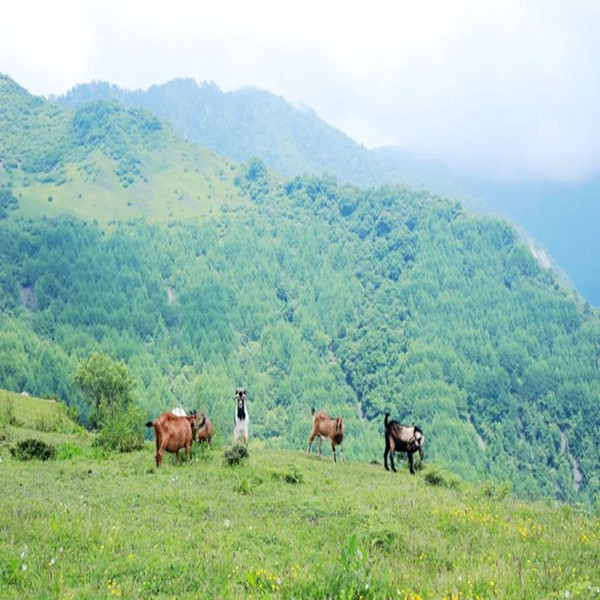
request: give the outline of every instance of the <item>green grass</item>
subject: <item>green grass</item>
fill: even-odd
[[[0,426],[0,598],[8,598],[393,598],[599,598],[600,522],[596,516],[579,513],[569,506],[546,502],[528,503],[515,500],[503,488],[490,485],[478,488],[446,477],[442,470],[429,466],[411,478],[403,461],[397,474],[386,472],[381,465],[356,464],[334,465],[330,458],[321,461],[300,451],[275,451],[250,447],[250,457],[234,468],[226,465],[222,448],[195,449],[193,463],[176,467],[170,454],[161,469],[155,469],[153,443],[133,454],[102,455],[94,451],[91,435],[48,433],[6,425]],[[58,446],[81,449],[48,462],[12,460],[9,449],[17,437],[53,436]]]
[[[33,218],[65,214],[84,219],[97,219],[102,225],[115,220],[143,217],[151,221],[165,222],[180,219],[199,219],[220,214],[222,203],[231,208],[249,204],[249,200],[243,196],[233,182],[238,169],[204,149],[181,141],[171,134],[169,145],[164,149],[151,152],[139,149],[138,155],[147,181],[137,181],[125,188],[114,172],[116,163],[96,149],[80,163],[68,163],[65,172],[66,181],[60,185],[35,180],[28,185],[20,185],[18,177],[13,191],[19,199],[19,208],[13,215]]]
[[[41,399],[14,393],[4,390],[0,390],[0,425],[10,425],[32,429],[44,432],[55,432],[72,433],[80,428],[75,424],[69,414],[66,406],[62,403],[53,399]]]

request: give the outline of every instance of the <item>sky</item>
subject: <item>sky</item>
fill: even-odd
[[[215,83],[226,92],[252,85],[282,96],[295,106],[312,108],[321,118],[368,147],[400,145],[420,158],[438,160],[451,167],[501,179],[539,178],[568,182],[583,181],[600,173],[600,1],[478,0],[373,0],[357,3],[335,0],[255,0],[183,1],[94,0],[64,1],[3,0],[0,24],[0,70],[36,95],[62,94],[77,84],[100,79],[130,89],[145,88],[182,76]]]

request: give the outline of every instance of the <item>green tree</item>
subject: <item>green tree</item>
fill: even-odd
[[[86,358],[80,361],[75,371],[73,379],[91,408],[90,422],[92,426],[102,428],[102,418],[106,412],[116,407],[127,408],[133,401],[133,394],[134,382],[125,363],[121,361],[117,363],[104,354],[93,352]]]
[[[90,424],[100,429],[98,441],[101,446],[120,451],[129,451],[140,448],[143,444],[143,412],[133,401],[133,391],[135,383],[125,363],[114,361],[104,354],[93,352],[87,358],[80,361],[73,376],[74,382],[81,390],[86,400],[91,406]]]
[[[143,445],[143,412],[133,401],[133,391],[135,383],[125,363],[114,361],[104,354],[93,352],[87,358],[80,361],[73,376],[74,382],[80,389],[86,401],[91,407],[90,424],[100,429],[98,440],[99,445],[123,452],[138,449]]]

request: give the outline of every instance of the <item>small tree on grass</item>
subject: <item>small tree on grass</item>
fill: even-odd
[[[84,398],[91,408],[90,425],[100,430],[98,441],[100,445],[120,451],[129,451],[143,447],[143,427],[144,415],[133,399],[134,381],[124,361],[116,362],[102,353],[92,353],[89,357],[80,361],[73,376],[74,382],[80,389]]]

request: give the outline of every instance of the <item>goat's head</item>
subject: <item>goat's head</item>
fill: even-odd
[[[244,408],[244,404],[247,399],[247,397],[246,392],[244,388],[238,388],[236,391],[235,397],[237,401],[237,405],[239,409],[243,409]]]
[[[196,416],[195,411],[191,413],[185,417],[188,421],[191,427],[193,433],[196,427]]]
[[[334,426],[335,434],[338,435],[343,432],[343,421],[341,417],[336,417],[335,420]]]

